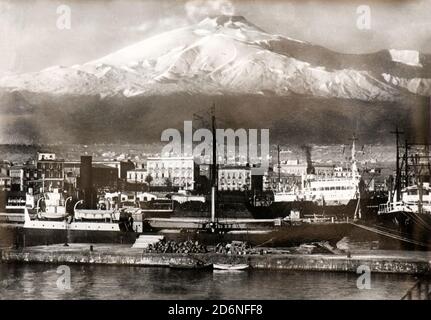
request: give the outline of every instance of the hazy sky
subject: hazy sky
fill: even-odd
[[[53,65],[70,65],[82,63],[97,58],[161,32],[198,22],[208,15],[221,14],[232,14],[245,16],[248,20],[270,33],[280,34],[321,45],[337,51],[350,53],[369,52],[387,48],[414,49],[431,54],[431,0],[390,1],[388,0],[368,1],[317,0],[311,1],[223,0],[170,0],[74,1],[41,0],[13,1],[0,0],[0,73],[37,71]],[[64,4],[71,8],[71,30],[61,30],[57,28],[57,7]],[[357,28],[358,5],[368,5],[371,10],[371,30],[361,30]]]

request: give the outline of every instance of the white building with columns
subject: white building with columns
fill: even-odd
[[[196,181],[198,179],[199,169],[193,157],[159,157],[155,158],[147,158],[147,168],[146,166],[147,175],[151,176],[152,179],[151,186],[167,186],[170,182],[171,186],[182,188],[185,190],[194,190]]]

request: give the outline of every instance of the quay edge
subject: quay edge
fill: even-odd
[[[233,255],[213,253],[197,254],[151,253],[142,253],[142,250],[119,245],[99,247],[94,244],[94,250],[90,251],[90,246],[74,244],[72,248],[61,245],[40,246],[21,249],[1,249],[1,263],[40,263],[63,264],[83,264],[116,265],[154,267],[167,267],[171,264],[179,264],[188,263],[192,259],[197,259],[207,263],[248,263],[252,269],[275,270],[310,271],[349,272],[357,273],[358,267],[362,265],[369,267],[371,272],[419,275],[431,275],[431,261],[426,257],[404,257],[400,255],[373,255],[357,254],[350,257],[346,255],[314,254],[273,254]]]

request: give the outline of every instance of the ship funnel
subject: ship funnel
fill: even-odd
[[[307,174],[314,174],[315,172],[312,162],[311,153],[311,146],[305,145],[303,145],[302,148],[304,151],[307,163]]]

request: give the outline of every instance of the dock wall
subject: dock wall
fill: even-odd
[[[41,263],[64,264],[90,264],[158,267],[167,267],[171,264],[186,264],[197,259],[206,263],[248,263],[252,269],[311,271],[356,272],[361,265],[369,267],[371,272],[385,273],[414,274],[418,275],[431,274],[431,262],[425,259],[419,259],[396,257],[374,256],[363,256],[363,255],[348,257],[344,255],[332,255],[314,254],[310,255],[288,254],[270,254],[235,256],[224,254],[209,253],[205,254],[145,253],[138,250],[110,251],[91,251],[87,249],[70,252],[65,251],[33,250],[30,248],[22,250],[15,250],[9,249],[1,251],[1,262],[6,263]]]

